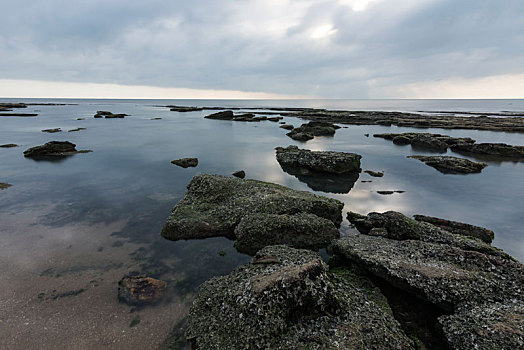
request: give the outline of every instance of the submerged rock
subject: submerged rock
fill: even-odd
[[[125,276],[118,282],[118,297],[119,301],[126,303],[129,305],[138,305],[159,302],[164,296],[165,290],[167,286],[167,282],[144,276]]]
[[[325,247],[334,239],[340,236],[338,229],[332,221],[313,214],[301,213],[292,215],[286,214],[264,214],[257,213],[244,216],[236,227],[234,231],[236,238],[235,247],[240,252],[253,255],[262,248],[269,245],[284,244],[297,248],[305,248],[315,250]]]
[[[413,156],[408,156],[408,158],[418,159],[423,162],[427,165],[432,167],[436,169],[440,172],[446,174],[463,174],[480,173],[487,164],[478,162],[474,162],[467,159],[450,156],[422,156],[417,155]]]
[[[333,174],[357,173],[361,171],[360,164],[361,156],[353,153],[324,151],[312,151],[304,149],[300,149],[296,146],[289,146],[285,148],[279,147],[276,148],[276,156],[277,160],[282,166],[305,169],[307,171],[332,173]]]
[[[460,222],[443,219],[429,216],[421,215],[414,215],[415,220],[429,223],[452,233],[467,236],[478,238],[487,243],[491,243],[494,238],[494,232],[488,229]]]
[[[501,251],[477,239],[451,233],[428,223],[415,221],[397,212],[371,213],[366,216],[353,213],[348,214],[348,218],[361,233],[336,240],[333,246],[333,253],[356,264],[371,274],[402,290],[442,309],[445,315],[439,317],[438,321],[443,331],[444,339],[452,349],[492,349],[492,345],[496,343],[495,348],[515,348],[506,346],[523,343],[522,323],[524,306],[522,289],[524,285],[524,266]],[[493,338],[488,329],[498,329],[497,337]]]
[[[24,157],[63,157],[71,155],[78,153],[76,149],[76,145],[70,142],[66,141],[52,141],[42,145],[33,147],[28,149],[24,151]]]
[[[370,286],[346,270],[330,273],[318,254],[305,250],[294,249],[286,246],[270,246],[261,250],[249,264],[241,266],[226,276],[212,278],[203,284],[189,314],[186,335],[194,349],[390,349],[411,349],[414,345],[401,329],[379,290]]]
[[[183,158],[179,159],[171,161],[171,163],[184,168],[192,167],[196,167],[198,164],[198,159],[196,158]]]
[[[239,171],[237,171],[232,174],[234,176],[239,178],[244,179],[246,175],[245,172],[246,171],[241,170]]]
[[[342,220],[341,213],[343,205],[340,201],[320,196],[307,192],[294,190],[280,185],[254,180],[245,180],[217,175],[195,175],[190,183],[186,195],[173,209],[162,230],[162,235],[166,238],[173,240],[201,238],[221,236],[235,238],[234,230],[244,216],[258,213],[268,215],[275,214],[279,215],[286,214],[308,213],[330,220],[338,228]]]
[[[303,124],[299,127],[293,129],[293,130],[286,134],[290,137],[295,140],[302,141],[306,141],[315,137],[316,136],[333,136],[335,133],[335,129],[341,128],[331,123],[323,122],[313,121],[308,123]]]
[[[452,146],[451,148],[454,152],[474,155],[487,156],[499,158],[504,159],[508,159],[524,161],[524,146],[515,146],[502,143],[482,143],[478,144],[457,144]]]

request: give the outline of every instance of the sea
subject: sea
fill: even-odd
[[[344,203],[344,213],[351,211],[363,214],[393,210],[409,215],[421,214],[459,221],[488,228],[496,232],[493,244],[524,262],[524,162],[485,160],[488,165],[480,174],[462,175],[443,174],[408,155],[433,153],[396,145],[372,134],[391,132],[430,132],[475,139],[479,142],[499,142],[524,146],[524,134],[469,130],[417,129],[393,126],[363,125],[338,129],[334,137],[318,137],[306,143],[295,142],[275,122],[248,123],[203,119],[214,111],[172,112],[166,105],[266,108],[293,107],[461,114],[524,112],[524,100],[124,100],[102,99],[0,99],[0,102],[51,103],[67,105],[33,105],[16,112],[37,113],[38,117],[0,117],[0,144],[15,143],[18,147],[0,149],[0,181],[13,185],[0,193],[0,349],[45,348],[152,348],[160,344],[177,323],[182,322],[201,283],[212,277],[227,274],[251,258],[236,251],[231,240],[224,238],[173,242],[160,237],[160,231],[173,206],[185,195],[187,185],[194,175],[206,173],[230,176],[235,171],[244,170],[247,178],[271,182],[338,199]],[[275,157],[275,147],[289,145],[315,150],[352,152],[362,155],[362,169],[385,172],[381,179],[362,173],[349,192],[322,189],[283,171]],[[145,308],[130,307],[117,301],[118,280],[127,273],[148,275],[168,282],[168,296],[161,304]],[[52,140],[73,142],[78,149],[93,151],[54,161],[37,161],[23,157],[23,150]],[[185,169],[171,164],[172,159],[195,157],[199,159],[198,167]],[[92,116],[100,110],[129,114],[124,119],[96,119]],[[284,117],[284,122],[297,126],[305,121],[293,117]],[[342,235],[353,231],[346,220],[341,227]],[[61,127],[61,132],[49,134],[40,130]],[[383,196],[376,191],[406,191]],[[131,323],[138,315],[140,322],[132,327]]]

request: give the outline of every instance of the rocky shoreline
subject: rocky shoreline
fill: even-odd
[[[239,267],[227,276],[216,277],[202,284],[183,328],[186,339],[194,349],[226,348],[273,349],[318,349],[363,348],[422,349],[427,347],[461,349],[514,349],[524,347],[524,266],[505,253],[489,244],[493,238],[493,231],[462,223],[419,215],[415,220],[396,212],[374,213],[363,215],[349,212],[347,219],[360,233],[338,238],[342,207],[337,201],[271,184],[212,175],[196,175],[191,182],[185,198],[176,205],[161,234],[170,239],[185,239],[224,235],[236,240],[235,247],[240,251],[254,256],[250,263]],[[332,254],[328,267],[315,251],[326,246]],[[410,297],[418,299],[418,308],[398,301]],[[423,310],[431,310],[431,315],[417,316]],[[183,337],[176,327],[176,343]]]

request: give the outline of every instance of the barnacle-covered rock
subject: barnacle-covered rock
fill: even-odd
[[[240,267],[227,276],[213,278],[203,284],[189,314],[186,336],[195,349],[390,349],[412,349],[413,343],[400,328],[383,296],[377,288],[361,282],[347,270],[340,270],[335,273],[328,273],[327,267],[318,254],[285,246],[269,246],[258,252],[250,263]]]

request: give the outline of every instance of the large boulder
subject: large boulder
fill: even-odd
[[[244,216],[251,214],[278,215],[304,213],[312,214],[330,221],[338,228],[342,220],[341,211],[344,204],[337,200],[316,195],[309,192],[293,190],[280,185],[254,180],[247,180],[217,175],[195,175],[190,183],[186,195],[173,209],[162,230],[162,236],[172,240],[202,238],[220,236],[235,238],[234,230]]]
[[[276,147],[276,157],[281,166],[304,169],[307,171],[320,172],[336,174],[357,173],[361,171],[360,164],[361,156],[353,153],[326,151],[312,151],[304,149],[300,149],[296,146],[289,146],[285,148],[281,147]]]
[[[436,169],[440,172],[446,174],[463,174],[480,173],[487,164],[478,162],[471,161],[467,159],[450,156],[427,156],[416,155],[412,156],[407,157],[419,160],[423,162],[427,165],[432,167]]]
[[[328,245],[333,239],[338,238],[340,234],[337,228],[332,221],[313,214],[304,213],[300,213],[292,215],[286,214],[273,214],[258,213],[245,215],[236,227],[234,231],[236,238],[235,246],[238,251],[251,255],[253,255],[262,248],[269,245],[286,244],[296,248],[304,248],[317,250]]]
[[[454,152],[474,155],[492,157],[499,159],[505,160],[506,159],[524,161],[524,146],[515,146],[502,143],[482,143],[478,144],[457,144],[450,147]]]
[[[372,213],[366,216],[351,213],[349,217],[362,234],[352,234],[335,241],[332,248],[335,255],[359,266],[373,276],[382,280],[441,309],[443,315],[438,318],[438,325],[443,331],[443,339],[451,349],[490,349],[494,348],[507,349],[520,348],[524,341],[524,336],[522,323],[524,306],[523,288],[524,284],[524,266],[500,250],[474,238],[470,238],[448,232],[428,223],[415,221],[399,213],[387,212],[382,214]],[[491,331],[497,331],[497,335],[494,339]]]
[[[248,265],[241,266],[226,276],[213,278],[202,285],[190,311],[187,326],[186,336],[195,349],[383,349],[413,349],[413,343],[404,333],[380,291],[376,288],[362,282],[348,271],[329,272],[319,255],[311,251],[294,249],[286,246],[269,246],[258,252]]]
[[[414,219],[418,221],[426,222],[434,225],[452,233],[461,235],[466,236],[474,237],[480,239],[486,243],[491,243],[494,238],[494,232],[488,229],[472,225],[465,223],[454,221],[423,215],[414,215]]]

